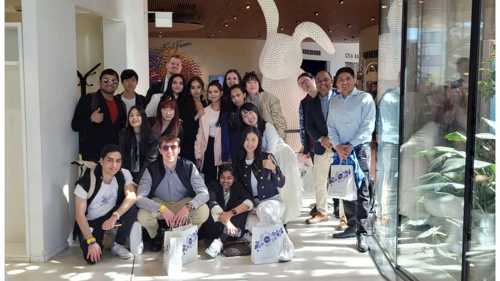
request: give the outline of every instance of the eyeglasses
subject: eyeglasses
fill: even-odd
[[[106,84],[114,84],[114,85],[118,84],[118,81],[115,79],[103,79],[102,82]]]
[[[176,150],[179,146],[175,144],[171,145],[165,145],[161,146],[161,149],[164,151],[172,150],[172,151]]]

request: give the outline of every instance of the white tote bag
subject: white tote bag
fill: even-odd
[[[355,181],[352,165],[331,165],[330,174],[329,184],[328,189],[328,194],[334,198],[336,198],[348,201],[353,201],[357,200],[357,187]]]
[[[198,236],[197,227],[193,225],[186,225],[169,231],[165,231],[164,236],[164,265],[168,275],[171,269],[173,273],[179,273],[182,269],[182,265],[190,263],[197,259],[198,255]],[[179,268],[179,263],[180,265],[180,271]]]
[[[252,236],[251,261],[255,264],[275,263],[279,261],[283,248],[284,239],[287,234],[282,224],[274,224],[276,225],[260,226],[254,226],[252,229]]]

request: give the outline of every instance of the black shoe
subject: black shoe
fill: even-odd
[[[164,238],[163,231],[159,231],[155,238],[153,238],[149,244],[149,250],[153,252],[158,252],[162,250],[163,242]]]
[[[350,226],[347,228],[342,232],[338,233],[335,233],[331,236],[334,238],[351,238],[356,236],[356,232],[355,227],[351,226]]]
[[[366,238],[365,234],[357,234],[356,237],[357,238],[356,249],[361,253],[363,253],[369,250],[369,248],[366,242]]]
[[[312,216],[314,216],[317,212],[318,214],[318,211],[316,207],[316,206],[315,204],[311,210],[310,209],[309,215]]]

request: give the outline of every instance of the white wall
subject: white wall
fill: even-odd
[[[67,195],[71,192],[75,180],[76,170],[70,166],[70,162],[77,157],[77,134],[71,130],[70,124],[79,93],[76,74],[77,63],[75,3],[80,8],[86,9],[115,22],[129,22],[125,18],[138,18],[144,21],[146,10],[137,10],[139,1],[145,8],[146,0],[109,1],[89,0],[47,0],[42,2],[37,0],[22,0],[23,40],[25,47],[23,55],[26,66],[25,73],[27,145],[28,161],[27,165],[28,215],[28,246],[31,261],[45,261],[67,247],[66,239],[72,228],[73,215],[70,211]],[[123,56],[115,56],[111,64],[126,67],[130,65],[140,66],[139,60],[147,56],[148,51],[142,42],[133,48],[129,48]],[[121,39],[115,43],[115,48],[121,48],[129,40],[144,40],[137,27],[132,33],[126,28]],[[139,71],[143,71],[148,63],[146,58]],[[103,37],[103,45],[111,38]],[[139,76],[148,77],[146,71]],[[147,34],[147,28],[142,33]]]

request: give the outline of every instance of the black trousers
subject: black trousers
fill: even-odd
[[[365,225],[368,216],[370,201],[370,171],[369,173],[371,154],[370,143],[364,143],[353,148],[360,166],[365,176],[364,180],[358,189],[356,201],[343,201],[344,205],[344,209],[348,222],[347,221],[348,226],[356,228],[356,233],[366,233]]]
[[[220,222],[215,222],[210,214],[208,219],[202,226],[199,231],[200,239],[207,239],[209,242],[217,238],[221,238],[225,227],[225,225]],[[245,212],[232,217],[230,220],[233,225],[241,230],[241,233],[239,237],[230,237],[229,240],[235,240],[239,238],[244,235],[245,226],[248,214],[248,212]]]
[[[217,168],[214,163],[214,148],[215,138],[213,137],[209,137],[208,139],[208,143],[206,151],[205,151],[202,171],[204,175],[204,179],[206,184],[209,184],[217,180]]]
[[[117,233],[115,238],[115,242],[122,245],[126,245],[133,224],[137,219],[138,208],[134,205],[124,214],[120,218],[118,224],[122,224],[118,228]],[[117,206],[105,215],[94,220],[87,221],[89,225],[93,230],[92,234],[96,239],[96,241],[103,250],[103,239],[105,231],[102,229],[102,225],[107,219],[111,217],[113,213],[120,206]],[[80,246],[83,252],[83,258],[89,263],[94,263],[87,259],[88,247],[86,241],[78,227],[78,237],[80,242]]]

